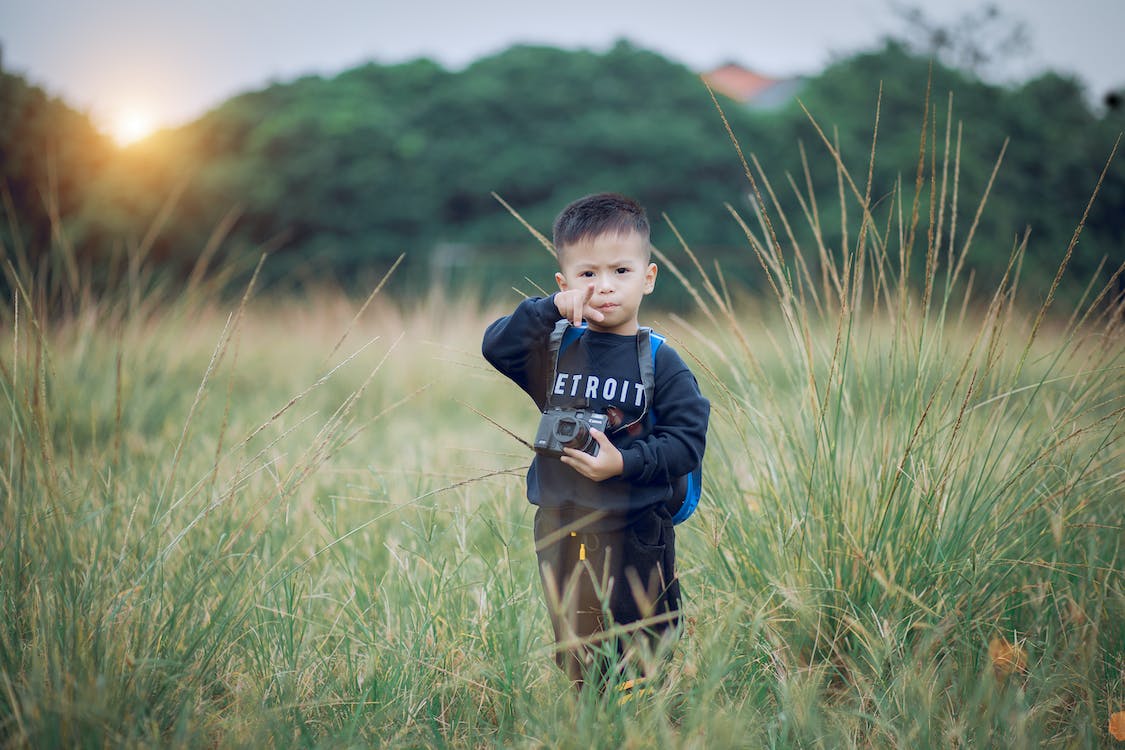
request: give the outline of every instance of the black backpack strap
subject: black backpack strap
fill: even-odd
[[[645,327],[639,327],[637,334],[637,347],[638,363],[645,395],[645,410],[650,412],[654,401],[655,378],[654,373],[654,358],[651,347],[651,328]]]
[[[638,364],[645,396],[644,409],[640,417],[629,424],[615,429],[621,429],[635,424],[651,414],[651,408],[654,402],[655,381],[653,352],[651,342],[652,328],[640,327],[636,335]],[[549,337],[548,352],[552,362],[552,376],[547,386],[546,401],[547,406],[552,402],[553,388],[558,376],[559,357],[568,331],[572,326],[568,319],[563,318],[558,321]]]
[[[557,362],[559,351],[566,331],[571,325],[569,319],[562,318],[557,321],[549,339],[549,352],[552,358]]]
[[[569,319],[563,318],[556,322],[555,326],[549,338],[548,347],[548,351],[552,364],[552,375],[547,384],[546,399],[545,403],[548,407],[552,401],[554,383],[556,382],[558,374],[559,355],[562,342],[567,330],[571,325]]]

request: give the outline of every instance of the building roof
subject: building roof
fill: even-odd
[[[734,63],[729,63],[702,74],[702,78],[713,90],[741,103],[748,103],[769,89],[787,80],[769,77],[754,72]]]

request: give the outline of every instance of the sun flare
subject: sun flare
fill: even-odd
[[[152,117],[144,111],[137,109],[122,110],[112,124],[110,135],[119,146],[126,146],[141,140],[151,134],[156,127]]]

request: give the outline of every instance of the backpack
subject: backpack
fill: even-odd
[[[673,486],[673,496],[667,504],[673,524],[678,525],[691,516],[698,506],[702,488],[702,465],[687,474],[676,479]],[[647,327],[639,327],[637,337],[638,362],[646,399],[646,407],[653,405],[656,354],[666,338]],[[558,359],[568,346],[579,338],[587,329],[586,324],[576,327],[571,325],[569,319],[560,319],[550,337],[549,350],[554,359],[554,369],[558,369]],[[654,420],[653,409],[648,407],[645,418],[651,424]]]

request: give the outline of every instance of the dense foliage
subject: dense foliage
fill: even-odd
[[[637,195],[654,213],[656,246],[668,248],[678,242],[659,216],[666,214],[703,258],[721,260],[726,277],[760,288],[760,269],[726,203],[753,221],[749,185],[706,88],[691,70],[622,41],[605,53],[518,46],[454,72],[425,59],[396,65],[366,64],[327,78],[311,76],[238,96],[190,124],[114,154],[81,116],[13,76],[4,74],[0,103],[1,171],[14,200],[0,231],[7,250],[19,236],[30,254],[55,252],[61,260],[91,266],[93,280],[126,270],[125,256],[181,278],[212,252],[246,269],[268,248],[267,279],[293,284],[330,279],[350,288],[365,288],[402,253],[408,254],[399,289],[455,278],[506,287],[524,275],[549,280],[550,258],[492,196],[495,191],[544,233],[561,205],[583,193],[609,188]],[[941,135],[952,112],[950,150],[960,147],[957,242],[963,241],[1006,140],[1010,138],[968,261],[986,284],[999,279],[1015,239],[1031,227],[1025,283],[1044,290],[1068,244],[1121,126],[1118,115],[1092,112],[1077,81],[1051,74],[1008,89],[929,62],[890,42],[884,48],[840,61],[805,83],[798,100],[773,111],[755,111],[720,97],[724,113],[747,156],[756,156],[786,215],[803,211],[787,177],[822,205],[838,204],[839,182],[834,160],[802,103],[829,139],[834,139],[861,192],[879,103],[879,143],[871,190],[877,221],[915,202],[914,174],[900,171],[917,160],[924,116]],[[1112,165],[1072,262],[1075,289],[1125,242],[1125,167]],[[55,195],[64,232],[50,241],[48,202]],[[826,210],[825,240],[836,243],[840,218]],[[939,137],[925,144],[928,159],[942,160],[947,144]],[[811,243],[811,235],[797,231],[782,243]],[[919,206],[927,211],[929,185],[924,185]]]

